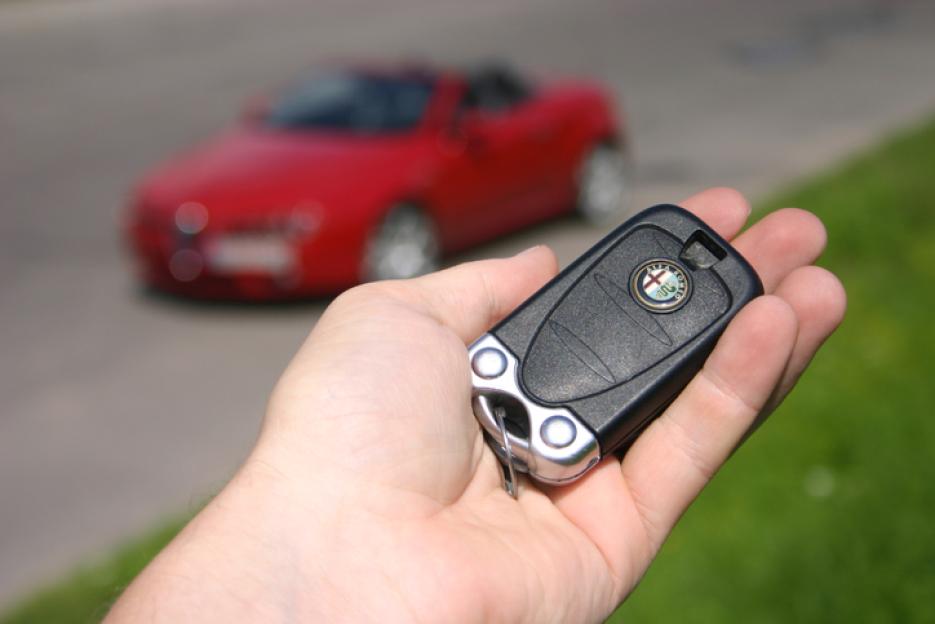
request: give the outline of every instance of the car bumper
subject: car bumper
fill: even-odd
[[[142,228],[132,228],[129,237],[139,276],[144,283],[154,288],[189,298],[221,300],[265,301],[287,300],[335,294],[358,283],[359,261],[355,253],[348,253],[348,246],[332,243],[319,236],[307,241],[288,241],[285,251],[253,246],[252,250],[236,246],[218,244],[222,237],[181,238],[176,233]]]

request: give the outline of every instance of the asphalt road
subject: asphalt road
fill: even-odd
[[[561,0],[343,2],[287,3],[79,0],[62,3],[37,0],[0,4],[0,503],[0,602],[171,513],[183,510],[220,488],[254,440],[268,391],[326,303],[267,308],[199,305],[141,295],[134,287],[116,233],[116,216],[136,175],[154,163],[233,120],[246,95],[282,81],[317,59],[422,57],[450,61],[504,57],[541,71],[583,73],[607,80],[628,111],[637,165],[637,204],[672,201],[705,186],[728,183],[757,197],[935,110],[935,5],[928,3],[797,2]],[[550,243],[566,263],[601,233],[570,221],[557,221],[483,247],[469,256],[505,255],[536,242]]]

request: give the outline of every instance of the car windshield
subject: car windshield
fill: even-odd
[[[394,77],[346,73],[321,75],[301,83],[285,92],[272,106],[265,120],[266,126],[283,129],[318,129],[368,134],[406,131],[415,127],[421,119],[433,90],[433,82],[423,77]]]

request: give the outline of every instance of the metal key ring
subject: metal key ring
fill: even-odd
[[[491,414],[497,423],[500,434],[500,440],[495,440],[502,447],[505,457],[498,457],[498,461],[501,465],[501,474],[502,484],[507,493],[514,499],[518,499],[518,480],[511,446],[504,419],[505,409],[501,407],[491,408],[487,397],[479,396],[477,400],[483,410]]]
[[[503,418],[505,411],[501,406],[493,410],[495,416],[503,436],[505,454],[507,459],[506,466],[506,470],[503,474],[503,485],[508,494],[518,500],[518,483],[511,446]]]
[[[600,458],[600,449],[594,434],[566,407],[541,405],[531,400],[524,392],[519,382],[519,363],[513,354],[492,334],[486,334],[470,346],[469,353],[472,369],[472,405],[475,416],[485,432],[488,442],[503,464],[507,464],[504,438],[508,441],[514,472],[525,472],[538,481],[551,484],[566,483],[580,476]],[[510,410],[514,407],[522,432],[514,433],[503,426],[515,416]],[[495,408],[504,408],[500,421],[494,413]]]

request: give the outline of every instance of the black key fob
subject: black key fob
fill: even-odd
[[[698,371],[728,323],[747,302],[763,293],[761,282],[749,263],[714,231],[688,211],[673,205],[658,205],[637,214],[599,242],[470,347],[474,413],[488,436],[488,441],[503,463],[548,484],[573,482],[604,457],[627,444],[672,401]]]

